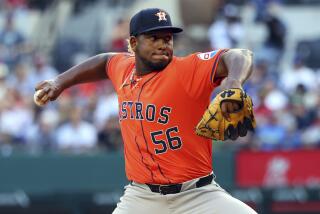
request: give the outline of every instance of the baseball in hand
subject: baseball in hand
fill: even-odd
[[[34,94],[34,103],[38,106],[43,106],[47,104],[49,100],[48,98],[47,100],[47,96],[45,93],[44,97],[41,98],[43,99],[39,99],[38,96],[41,91],[42,90],[37,90]]]

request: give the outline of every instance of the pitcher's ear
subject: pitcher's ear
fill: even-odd
[[[133,36],[132,36],[129,38],[129,48],[134,52],[136,52],[137,42],[138,44],[137,37]]]

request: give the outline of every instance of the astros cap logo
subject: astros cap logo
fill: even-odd
[[[143,10],[142,10],[137,13],[131,18],[130,23],[130,36],[136,36],[140,34],[145,33],[152,31],[159,30],[168,30],[173,33],[178,33],[183,31],[181,28],[172,26],[170,15],[164,10],[159,8],[148,8]]]
[[[167,14],[163,11],[159,11],[159,12],[155,14],[155,15],[159,17],[158,22],[159,20],[159,22],[163,20],[163,21],[167,21],[166,16]]]

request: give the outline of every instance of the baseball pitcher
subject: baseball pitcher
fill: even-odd
[[[118,95],[119,109],[119,120],[124,144],[125,166],[127,178],[131,182],[125,187],[125,191],[114,211],[115,214],[251,214],[257,213],[244,203],[234,198],[216,183],[212,167],[212,140],[235,140],[240,136],[244,136],[255,127],[251,98],[242,90],[242,85],[252,72],[252,54],[249,50],[235,49],[224,49],[201,53],[196,53],[183,57],[177,57],[173,55],[173,34],[181,32],[181,28],[173,27],[168,13],[161,9],[155,8],[143,9],[131,18],[129,45],[131,53],[106,53],[97,55],[70,69],[51,80],[45,80],[36,85],[37,99],[43,103],[54,100],[67,88],[80,83],[90,82],[106,79],[110,79]],[[222,90],[210,104],[210,97],[214,89],[222,83]]]

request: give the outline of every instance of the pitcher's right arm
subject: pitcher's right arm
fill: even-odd
[[[101,80],[108,79],[107,72],[107,67],[106,65],[110,57],[117,53],[103,53],[105,54],[100,54],[92,57],[79,64],[72,67],[66,71],[57,76],[53,79],[49,80],[44,80],[37,84],[35,88],[36,91],[41,90],[37,97],[37,99],[45,103],[49,100],[52,101],[54,100],[66,89],[77,84],[93,82]]]

